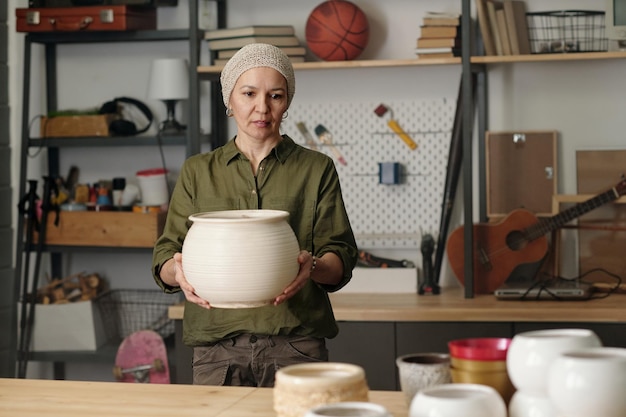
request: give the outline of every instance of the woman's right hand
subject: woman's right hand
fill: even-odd
[[[187,281],[183,271],[182,262],[182,253],[176,253],[173,258],[174,261],[175,279],[181,289],[185,295],[186,299],[190,302],[198,305],[201,307],[209,309],[211,308],[209,302],[198,296],[195,291],[192,285]]]

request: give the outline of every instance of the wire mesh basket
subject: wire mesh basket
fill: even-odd
[[[168,307],[183,300],[181,293],[175,294],[166,294],[159,290],[120,289],[109,291],[100,296],[97,303],[100,311],[105,331],[109,340],[118,341],[136,331],[143,330],[154,330],[165,338],[174,333],[174,323],[168,316]]]
[[[531,46],[531,52],[536,54],[549,53],[599,52],[608,50],[608,40],[605,34],[605,13],[601,11],[574,10],[531,12],[526,14],[529,30],[529,35]]]

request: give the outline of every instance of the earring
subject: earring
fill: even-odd
[[[231,108],[227,108],[226,111],[226,115],[227,117],[231,117],[233,116],[233,112]]]
[[[282,119],[286,119],[288,116],[288,111],[286,110],[283,114]]]

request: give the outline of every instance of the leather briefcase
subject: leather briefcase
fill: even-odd
[[[103,6],[66,7],[58,8],[16,8],[16,31],[21,32],[37,32],[108,31],[156,30],[157,26],[156,7],[117,5]]]

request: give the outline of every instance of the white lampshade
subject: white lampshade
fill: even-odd
[[[187,99],[189,95],[189,70],[187,60],[183,59],[158,59],[153,61],[151,68],[148,91],[149,98],[163,100],[174,100]]]

